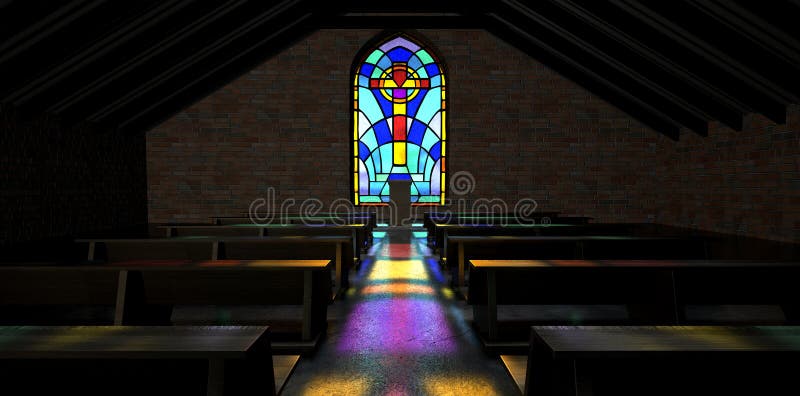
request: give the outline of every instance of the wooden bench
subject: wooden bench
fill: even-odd
[[[270,329],[265,326],[96,326],[89,327],[48,326],[9,326],[0,328],[0,376],[4,390],[23,389],[25,394],[135,395],[148,394],[199,394],[214,395],[277,394],[270,344]]]
[[[448,237],[447,242],[450,246],[445,264],[449,267],[458,292],[464,292],[467,260],[484,259],[708,259],[707,244],[706,239],[672,236],[609,236],[579,235],[577,236],[472,236]]]
[[[548,224],[434,224],[430,240],[430,246],[438,251],[441,258],[446,259],[449,247],[447,242],[450,237],[467,236],[569,236],[592,235],[619,236],[654,236],[641,229],[643,224],[628,223],[570,224],[566,223],[552,223]]]
[[[715,324],[719,319],[687,316],[687,307],[709,305],[772,305],[780,308],[782,315],[777,319],[780,324],[800,323],[796,286],[800,281],[800,263],[698,260],[470,260],[471,271],[467,302],[473,306],[475,325],[487,348],[498,350],[517,350],[523,346],[529,326],[533,324],[653,324],[665,325],[686,324]],[[557,305],[585,305],[597,307],[604,305],[620,305],[626,307],[624,317],[577,318],[567,317],[524,318],[517,315],[512,321],[498,321],[498,307],[505,305],[535,305],[541,307]],[[757,318],[752,323],[768,324]]]
[[[190,237],[131,239],[80,239],[75,242],[88,244],[88,262],[115,262],[137,260],[162,260],[175,259],[196,261],[226,259],[243,260],[316,260],[327,259],[333,261],[335,266],[334,286],[337,295],[349,287],[349,270],[354,266],[354,258],[344,252],[353,252],[352,241],[349,237],[326,236],[262,237],[211,237],[198,236]]]
[[[39,267],[0,267],[0,312],[5,312],[1,319],[3,324],[54,324],[45,317],[36,317],[30,312],[43,305],[62,307],[85,304],[109,306],[113,325],[155,325],[172,323],[172,307],[177,306],[257,306],[291,306],[296,308],[281,311],[280,315],[263,319],[271,326],[275,349],[294,353],[313,351],[327,326],[327,307],[331,299],[331,260],[264,260],[244,261],[234,260],[200,261],[178,260],[137,260],[109,263],[104,265]],[[77,323],[99,324],[81,320]]]
[[[538,326],[531,329],[530,348],[526,360],[524,370],[524,395],[698,395],[702,394],[727,395],[772,395],[792,393],[796,386],[796,366],[800,358],[800,327],[761,326],[756,327],[708,326],[646,326],[642,327],[566,326]],[[505,362],[516,361],[504,355]],[[518,367],[509,371],[517,372],[523,371]]]
[[[161,226],[157,228],[163,232],[160,234],[168,238],[183,236],[209,236],[213,237],[242,236],[258,237],[271,236],[348,236],[352,237],[353,254],[354,260],[359,260],[361,252],[368,250],[371,240],[365,224],[348,224],[344,225],[330,224],[313,225],[295,224],[264,224],[242,223],[243,224],[219,225],[173,225]]]
[[[438,224],[456,224],[479,223],[508,224],[518,224],[522,221],[529,223],[534,223],[539,224],[544,221],[552,223],[555,218],[560,217],[560,212],[536,212],[528,215],[518,214],[511,212],[496,213],[466,212],[446,212],[427,212],[423,214],[423,225],[429,233],[433,233],[433,227]],[[581,217],[581,221],[591,219],[586,217]]]
[[[118,281],[117,271],[99,267],[70,266],[45,263],[34,265],[27,263],[0,266],[0,325],[109,325],[114,323],[114,311],[117,299]]]
[[[353,224],[365,224],[370,231],[377,226],[376,213],[362,214],[357,213],[349,215],[319,214],[307,216],[302,216],[297,214],[277,216],[270,218],[252,218],[246,213],[235,216],[210,216],[212,225],[225,225],[246,223],[263,224],[300,224],[311,225],[332,224],[336,225]]]

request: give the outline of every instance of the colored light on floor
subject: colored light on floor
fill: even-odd
[[[366,295],[373,294],[391,294],[395,295],[420,294],[433,295],[434,291],[432,287],[426,285],[422,285],[410,283],[398,282],[387,284],[380,284],[367,286],[361,292]]]
[[[425,379],[425,389],[429,395],[446,396],[477,395],[488,396],[499,395],[488,379],[463,376],[453,376],[438,376]]]
[[[368,384],[366,379],[358,377],[344,378],[339,378],[328,376],[324,376],[309,382],[302,393],[305,396],[332,395],[342,395],[355,396],[366,395],[368,390]]]
[[[374,266],[368,277],[368,281],[385,280],[404,280],[408,279],[427,280],[428,275],[421,261],[417,260],[379,260],[376,261]]]
[[[353,353],[352,352],[396,355],[397,354],[437,354],[455,352],[456,345],[444,311],[440,304],[435,301],[396,296],[392,298],[366,301],[360,302],[350,313],[343,330],[343,335],[337,348],[339,352]]]

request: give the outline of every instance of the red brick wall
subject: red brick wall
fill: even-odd
[[[789,180],[797,180],[797,123],[778,127],[757,119],[750,120],[747,132],[736,134],[715,128],[707,140],[685,133],[678,144],[651,130],[545,66],[488,33],[478,30],[425,30],[420,32],[435,45],[448,68],[448,172],[469,171],[475,176],[475,190],[464,199],[500,198],[512,205],[521,198],[536,199],[540,211],[556,210],[595,217],[599,221],[655,221],[756,235],[773,228],[768,237],[791,239],[797,212],[788,213],[789,203],[773,210],[781,216],[752,219],[745,228],[733,224],[739,211],[737,202],[761,198],[760,208],[768,206],[773,194],[757,185],[759,179],[735,173],[718,179],[733,179],[753,187],[745,194],[735,187],[718,186],[717,194],[728,193],[723,214],[703,195],[707,185],[693,163],[727,155],[722,161],[706,161],[720,175],[739,171],[741,167],[773,174],[781,167],[771,163],[788,161],[795,165],[792,177],[775,179],[783,196],[797,190]],[[149,132],[146,139],[150,222],[206,221],[208,216],[243,212],[254,199],[265,196],[269,187],[277,188],[277,200],[316,198],[327,204],[339,198],[350,199],[350,66],[360,47],[379,32],[371,30],[331,30],[317,32]],[[793,153],[785,150],[769,163],[754,159],[750,166],[732,156],[775,150],[788,144],[770,137],[760,137],[764,130],[774,137],[790,137]],[[788,134],[777,132],[791,128],[796,131]],[[734,147],[726,144],[735,134]],[[713,214],[701,215],[705,207]]]
[[[713,123],[708,139],[684,134],[679,142],[663,141],[659,148],[660,163],[658,173],[663,178],[661,192],[657,200],[660,210],[655,220],[662,223],[790,241],[800,241],[800,106],[790,106],[786,125],[777,125],[758,115],[746,116],[743,131],[737,132]]]
[[[130,136],[97,129],[84,125],[73,128],[65,128],[56,119],[43,117],[25,121],[11,108],[0,108],[0,148],[2,155],[0,166],[0,208],[3,220],[0,230],[0,246],[36,240],[85,235],[89,233],[113,231],[145,226],[147,220],[145,149],[145,136]]]

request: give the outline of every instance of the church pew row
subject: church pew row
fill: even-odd
[[[461,220],[480,218],[513,219],[541,219],[545,217],[553,218],[559,216],[560,212],[555,211],[543,212],[535,212],[527,214],[511,212],[498,212],[476,211],[466,211],[462,212],[454,211],[431,211],[423,213],[423,226],[427,229],[436,223],[447,224],[447,223],[454,224]]]
[[[430,244],[432,248],[437,249],[442,259],[446,260],[449,248],[452,252],[452,244],[447,243],[450,237],[469,236],[570,236],[593,235],[616,236],[675,236],[674,233],[660,232],[652,229],[651,225],[634,223],[606,223],[584,224],[555,223],[545,224],[499,224],[471,223],[469,224],[435,224]]]
[[[212,318],[204,317],[191,324],[225,324],[232,321],[223,315],[231,309],[256,306],[264,308],[257,319],[233,320],[243,324],[266,324],[271,325],[275,349],[292,353],[313,351],[327,326],[327,307],[331,299],[331,262],[327,260],[266,260],[244,261],[237,260],[195,261],[174,259],[115,262],[102,265],[56,266],[0,266],[0,324],[5,325],[167,325],[174,323],[173,306],[192,307],[203,306],[214,313]]]
[[[800,281],[800,263],[700,260],[470,260],[471,271],[467,302],[473,307],[475,325],[487,348],[498,350],[518,350],[523,347],[529,326],[539,324],[632,324],[636,325],[729,324],[734,321],[762,324],[800,324],[799,300],[796,286]],[[741,313],[732,318],[704,314],[702,308],[724,307],[735,312],[737,307],[775,306],[780,313],[777,318],[750,316]],[[556,306],[587,306],[597,314],[605,310],[609,315],[576,316],[577,309],[557,317],[542,314]],[[514,314],[512,319],[500,317],[497,310],[511,306],[536,306],[526,308],[528,315]],[[615,312],[610,306],[625,306],[622,313]]]
[[[508,225],[557,224],[584,225],[588,224],[593,218],[584,216],[565,216],[561,215],[557,212],[539,212],[527,216],[508,214],[493,214],[447,213],[430,214],[426,213],[426,217],[422,224],[431,236],[436,235],[436,227],[444,225],[470,225],[474,224],[493,225]]]
[[[271,236],[348,236],[352,238],[353,256],[356,261],[362,252],[368,249],[371,241],[367,226],[363,224],[348,224],[344,225],[328,224],[315,225],[293,224],[261,224],[243,223],[228,225],[173,225],[159,226],[160,236],[168,237],[189,236],[207,236],[216,237],[233,236],[237,237],[242,236],[258,237]]]
[[[519,356],[503,356],[503,360],[518,382],[524,383],[523,394],[548,396],[609,395],[621,396],[634,395],[772,395],[796,392],[796,366],[800,359],[800,327],[783,326],[632,326],[628,327],[608,326],[537,326],[530,329],[530,344],[526,359]]]
[[[459,293],[466,286],[467,266],[468,260],[485,259],[709,259],[707,239],[672,236],[627,236],[623,235],[611,236],[581,235],[569,236],[470,236],[448,237],[447,242],[449,246],[445,263],[452,275],[451,280]]]
[[[338,236],[295,236],[273,237],[211,237],[197,236],[189,237],[139,239],[80,239],[76,242],[88,244],[88,253],[87,257],[89,262],[120,262],[134,260],[175,259],[200,261],[205,260],[310,260],[326,259],[334,262],[335,268],[333,284],[337,295],[346,290],[349,285],[349,272],[355,262],[351,254],[345,254],[353,250],[351,237]]]
[[[265,326],[79,326],[8,326],[0,329],[0,380],[6,390],[16,389],[23,394],[139,395],[146,394],[243,395],[256,394],[275,395],[277,391],[270,342],[270,328]]]
[[[313,225],[326,224],[366,224],[370,231],[377,226],[377,217],[376,213],[364,213],[359,212],[347,214],[323,213],[317,213],[313,215],[287,214],[269,216],[265,215],[261,217],[252,217],[247,213],[242,213],[238,215],[228,216],[210,216],[211,223],[215,225],[222,225],[246,223],[273,224],[309,224]]]

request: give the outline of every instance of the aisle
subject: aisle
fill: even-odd
[[[436,261],[428,255],[424,231],[399,230],[384,233],[376,231],[374,248],[358,273],[352,276],[353,286],[344,301],[338,301],[331,306],[328,336],[314,357],[302,359],[283,391],[285,395],[510,395],[519,394],[515,385],[505,372],[498,359],[488,357],[482,352],[475,336],[463,316],[464,302],[455,300]]]

